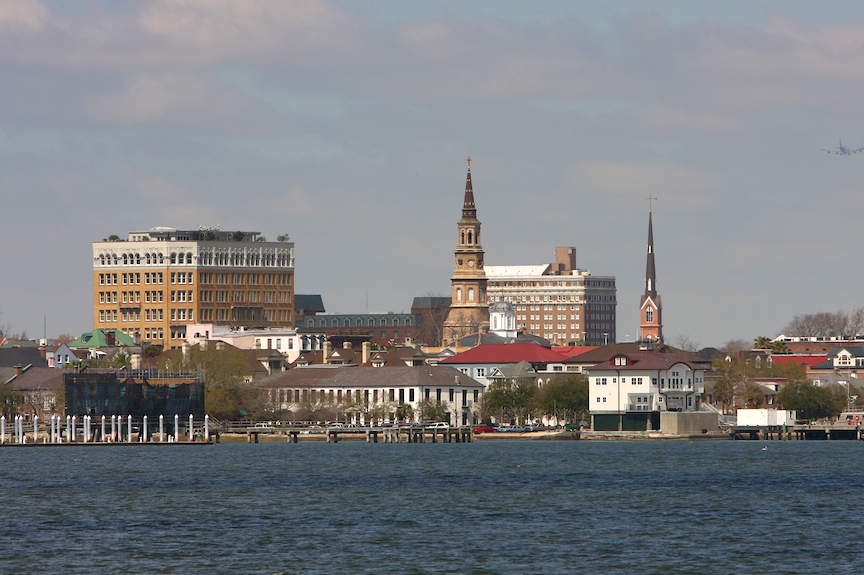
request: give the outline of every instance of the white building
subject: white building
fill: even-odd
[[[699,411],[704,388],[704,370],[695,364],[687,362],[672,354],[665,354],[647,350],[641,350],[635,353],[619,353],[589,369],[589,408],[592,420],[592,428],[596,431],[643,431],[660,429],[660,412]]]
[[[430,401],[446,405],[450,425],[473,425],[479,421],[479,408],[484,386],[453,368],[444,366],[356,367],[327,365],[321,366],[299,367],[267,377],[258,383],[275,411],[288,412],[303,419],[326,420],[344,420],[354,423],[375,423],[401,420],[420,421],[421,402]]]
[[[302,351],[300,336],[295,328],[256,328],[232,327],[209,324],[189,324],[186,331],[186,341],[193,345],[203,341],[222,341],[240,349],[270,349],[277,350],[285,356],[287,363],[292,363],[299,357]]]

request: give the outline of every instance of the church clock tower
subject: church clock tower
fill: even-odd
[[[663,343],[662,324],[662,306],[660,297],[657,292],[652,219],[652,211],[649,204],[649,218],[646,275],[645,286],[645,292],[640,301],[640,342]]]
[[[461,219],[458,223],[458,241],[455,253],[454,272],[451,279],[452,295],[450,310],[444,324],[443,337],[444,344],[451,344],[459,339],[489,326],[489,311],[486,295],[487,280],[484,268],[484,253],[480,240],[481,222],[477,220],[470,169],[471,160],[469,156],[467,178]]]

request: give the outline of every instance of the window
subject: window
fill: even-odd
[[[654,309],[649,306],[650,307],[646,308],[645,317],[646,322],[650,323],[653,322]]]

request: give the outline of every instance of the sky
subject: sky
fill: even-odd
[[[649,196],[652,200],[657,276],[667,342],[683,336],[702,347],[778,333],[797,314],[860,308],[857,249],[863,200],[864,155],[841,156],[819,151],[839,144],[864,148],[864,4],[857,2],[562,1],[229,0],[76,1],[0,0],[0,324],[37,338],[92,330],[92,241],[158,226],[258,231],[270,239],[287,232],[295,243],[296,293],[321,294],[328,313],[408,311],[414,296],[448,293],[469,155],[487,266],[550,263],[556,246],[576,246],[578,267],[618,278],[618,339],[635,338],[644,279]]]

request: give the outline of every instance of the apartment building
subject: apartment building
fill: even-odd
[[[256,232],[229,232],[211,228],[192,230],[158,227],[143,231],[131,231],[126,241],[115,238],[93,243],[94,329],[113,328],[140,341],[162,345],[166,349],[182,346],[186,338],[187,325],[201,323],[239,327],[290,327],[294,325],[294,245],[290,242],[267,242]]]
[[[616,342],[616,278],[612,276],[595,276],[586,270],[576,268],[576,249],[572,247],[556,247],[556,263],[534,265],[498,266],[485,266],[488,302],[505,301],[513,305],[516,315],[516,325],[518,330],[537,335],[559,345],[603,345]]]

